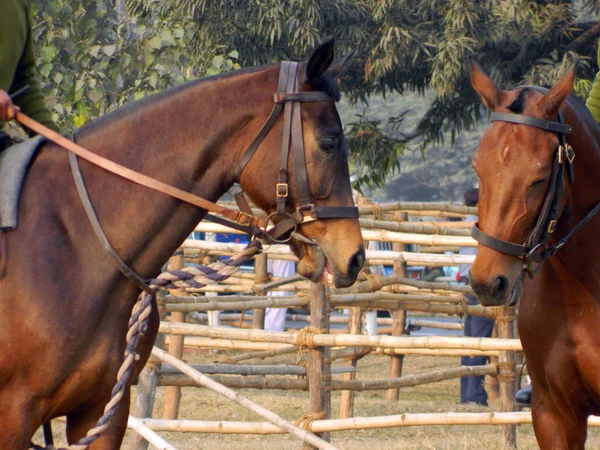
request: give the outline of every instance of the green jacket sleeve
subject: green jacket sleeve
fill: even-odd
[[[21,109],[23,113],[31,117],[54,131],[59,132],[57,125],[53,122],[51,114],[45,103],[40,84],[37,78],[38,76],[35,59],[33,44],[31,21],[31,11],[27,7],[27,40],[25,50],[18,64],[10,91],[14,92],[23,87],[29,85],[30,89],[15,100],[16,105]]]
[[[587,99],[586,104],[588,108],[591,112],[597,122],[600,123],[600,70],[597,74],[591,90]],[[600,66],[600,46],[599,44],[598,53],[598,62]]]

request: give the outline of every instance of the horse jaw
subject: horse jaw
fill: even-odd
[[[356,280],[356,276],[352,274],[343,273],[338,267],[334,258],[328,256],[325,250],[319,247],[294,241],[289,244],[292,250],[299,260],[297,271],[301,275],[316,283],[320,283],[339,288],[348,287],[354,284]]]

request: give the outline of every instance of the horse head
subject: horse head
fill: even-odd
[[[561,106],[573,89],[574,67],[567,72],[560,81],[548,90],[530,87],[524,87],[508,91],[500,90],[478,64],[473,64],[471,70],[472,85],[488,108],[492,110],[492,123],[484,133],[479,147],[473,155],[473,167],[479,177],[480,191],[478,207],[479,221],[472,234],[481,244],[470,272],[470,283],[482,304],[488,306],[516,303],[521,295],[524,275],[528,272],[532,274],[532,264],[543,262],[545,245],[564,208],[566,196],[561,196],[565,189],[564,160],[569,156],[563,153],[564,135],[570,131],[569,126],[556,122]]]
[[[276,224],[295,214],[315,207],[340,213],[325,214],[326,218],[312,217],[298,225],[298,233],[308,239],[294,238],[290,239],[290,247],[299,260],[298,273],[314,281],[326,281],[331,277],[336,287],[345,287],[353,284],[365,261],[365,251],[357,215],[349,212],[354,205],[349,177],[348,158],[341,121],[335,105],[341,96],[335,79],[347,62],[348,56],[334,62],[333,39],[321,45],[306,62],[291,66],[289,76],[295,78],[288,87],[288,91],[301,96],[305,93],[322,93],[326,94],[285,106],[293,116],[286,124],[286,111],[282,114],[273,128],[249,160],[245,162],[239,176],[240,185],[256,205],[271,215]],[[291,145],[288,156],[282,148]],[[278,207],[277,197],[283,203]],[[283,76],[279,73],[280,87]]]

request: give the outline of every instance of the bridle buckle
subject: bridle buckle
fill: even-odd
[[[243,225],[251,224],[253,219],[253,215],[242,211],[238,211],[238,216],[235,221]]]
[[[557,220],[551,220],[548,226],[547,231],[550,235],[551,234],[555,231],[557,223]]]
[[[287,198],[289,193],[289,187],[287,183],[277,183],[276,188],[276,197],[279,198]]]

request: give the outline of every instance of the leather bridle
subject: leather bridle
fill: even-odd
[[[519,114],[507,113],[491,113],[491,122],[499,121],[530,126],[544,130],[556,133],[559,142],[554,154],[554,160],[548,189],[539,215],[535,225],[528,234],[524,243],[520,244],[504,240],[491,236],[480,229],[477,222],[472,229],[472,237],[481,244],[502,253],[517,257],[524,261],[523,270],[533,277],[545,260],[557,253],[566,243],[568,239],[592,219],[600,210],[600,203],[593,208],[580,223],[563,238],[553,245],[548,246],[548,242],[555,229],[559,217],[561,200],[567,192],[565,177],[565,171],[571,184],[574,180],[574,164],[575,153],[573,149],[566,141],[566,135],[571,132],[571,127],[563,121],[562,114],[558,114],[556,122]],[[544,93],[548,91],[542,87],[532,87]],[[533,263],[538,264],[534,269]]]
[[[295,231],[300,224],[320,219],[347,218],[359,218],[358,208],[353,206],[316,206],[311,200],[304,148],[301,109],[300,103],[307,102],[336,101],[323,91],[309,92],[298,92],[298,63],[283,61],[281,65],[277,92],[274,96],[274,106],[269,117],[242,156],[235,169],[235,176],[238,183],[244,169],[250,161],[283,111],[283,120],[282,146],[278,179],[275,190],[277,209],[269,218],[278,216],[284,218],[267,233],[268,238],[277,242],[287,241],[291,238],[290,231]],[[297,203],[294,213],[287,213],[286,208],[289,197],[289,178],[288,163],[291,150],[294,162],[295,188]],[[243,195],[235,195],[240,210],[250,211]],[[287,239],[281,239],[287,235]],[[213,216],[207,219],[212,220]]]

